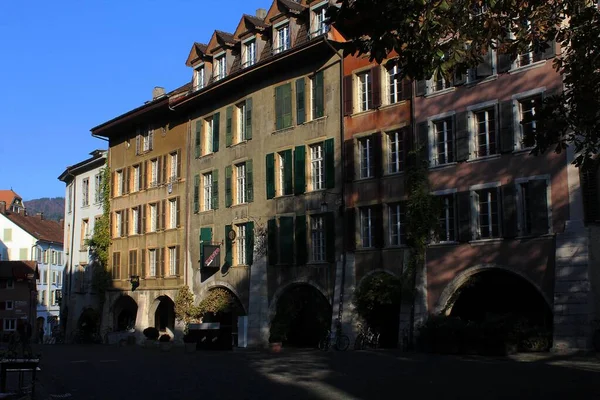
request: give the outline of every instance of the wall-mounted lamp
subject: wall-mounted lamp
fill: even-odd
[[[131,275],[130,280],[132,291],[134,291],[139,287],[140,283],[140,276],[138,275]]]

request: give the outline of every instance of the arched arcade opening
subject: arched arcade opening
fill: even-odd
[[[134,299],[125,295],[118,298],[113,307],[113,331],[117,332],[122,331],[127,331],[135,328],[138,306]]]
[[[166,296],[160,296],[154,301],[157,302],[156,309],[154,313],[154,326],[161,332],[168,332],[169,330],[174,333],[175,325],[175,305],[173,301],[170,297]]]

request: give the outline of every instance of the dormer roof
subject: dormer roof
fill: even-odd
[[[244,14],[241,19],[235,31],[234,35],[234,39],[238,39],[245,34],[251,32],[262,31],[269,25],[265,21],[257,17],[245,14]]]
[[[300,14],[307,8],[299,3],[293,0],[275,0],[272,4],[265,18],[265,21],[270,22],[280,16],[280,15],[289,13],[296,14]]]
[[[186,61],[186,66],[191,66],[198,60],[205,56],[207,51],[207,45],[201,43],[195,42],[192,47]]]
[[[215,30],[207,47],[207,53],[209,54],[213,53],[215,49],[232,47],[235,45],[236,41],[233,34],[217,30]]]

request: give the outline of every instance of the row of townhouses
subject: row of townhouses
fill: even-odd
[[[417,323],[431,313],[461,313],[460,288],[474,276],[503,281],[505,302],[542,317],[553,330],[556,348],[586,348],[589,344],[589,321],[598,308],[590,271],[596,257],[588,246],[598,212],[596,173],[581,174],[572,164],[573,151],[532,156],[522,137],[535,127],[535,113],[544,97],[562,90],[562,77],[552,68],[552,59],[560,49],[554,42],[546,52],[521,54],[515,61],[490,49],[479,66],[454,79],[402,80],[393,54],[379,66],[366,58],[346,55],[339,49],[344,35],[324,22],[328,1],[274,0],[269,9],[242,16],[233,34],[216,30],[206,44],[194,43],[185,63],[190,69],[190,82],[171,92],[156,87],[151,101],[92,129],[93,136],[108,140],[108,149],[65,171],[61,178],[67,185],[65,237],[68,259],[67,327],[74,329],[83,321],[102,320],[103,330],[142,332],[151,325],[178,337],[184,329],[174,316],[174,301],[179,287],[190,286],[198,302],[217,287],[226,289],[237,303],[219,322],[233,331],[237,345],[261,346],[268,342],[271,323],[283,310],[278,307],[285,297],[303,289],[309,298],[319,298],[332,325],[340,317],[344,331],[355,332],[358,319],[352,301],[355,291],[380,273],[400,276],[409,256],[406,245],[405,182],[409,151],[417,149],[428,163],[432,192],[442,201],[439,238],[428,246],[425,268],[418,273],[414,304],[407,300],[384,317],[388,344],[399,343],[413,305]],[[84,241],[101,211],[98,190],[104,158],[110,170],[111,243],[108,267],[113,281],[100,311],[93,293],[88,252]]]

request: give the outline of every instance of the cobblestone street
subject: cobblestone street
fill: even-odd
[[[76,400],[103,399],[193,399],[387,399],[414,396],[424,399],[442,398],[447,399],[587,399],[600,398],[600,365],[597,359],[552,355],[525,355],[503,358],[458,357],[400,353],[393,351],[355,352],[321,352],[314,350],[289,350],[276,354],[261,351],[205,352],[185,353],[183,348],[174,348],[169,352],[137,347],[81,346],[43,346],[41,369],[38,384],[38,399],[65,398]]]

